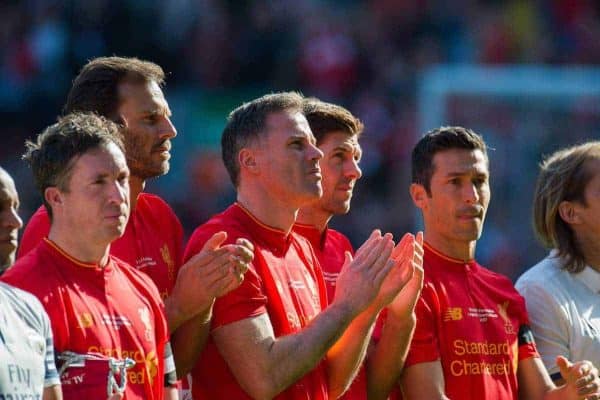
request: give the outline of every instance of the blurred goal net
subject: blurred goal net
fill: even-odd
[[[509,66],[494,67],[440,65],[425,71],[420,78],[417,97],[418,105],[419,132],[426,132],[442,125],[459,125],[471,128],[483,136],[489,147],[492,193],[492,197],[482,237],[478,244],[477,258],[483,264],[514,279],[544,256],[546,252],[534,238],[531,220],[531,203],[539,163],[543,157],[560,148],[589,140],[600,140],[600,69],[579,67]]]

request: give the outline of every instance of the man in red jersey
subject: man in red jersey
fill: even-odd
[[[524,299],[518,294],[508,279],[481,266],[474,260],[476,241],[480,236],[490,197],[488,160],[486,146],[482,138],[471,130],[460,127],[443,127],[427,133],[417,144],[412,152],[412,181],[410,193],[414,203],[422,212],[426,238],[424,260],[425,278],[421,297],[416,307],[417,325],[401,381],[406,399],[458,399],[462,400],[533,399],[597,399],[600,382],[596,368],[587,361],[573,364],[560,356],[557,361],[566,384],[556,389],[539,358],[529,324]]]
[[[298,208],[322,195],[319,160],[322,156],[302,112],[303,97],[295,93],[274,93],[254,100],[239,107],[230,114],[222,138],[223,159],[237,191],[237,202],[196,230],[190,240],[184,258],[195,252],[215,231],[224,230],[229,233],[228,240],[247,236],[255,246],[254,259],[240,287],[216,300],[211,327],[211,338],[199,359],[191,356],[187,365],[193,368],[193,393],[195,399],[238,399],[263,398],[320,400],[339,397],[348,386],[361,363],[366,348],[368,332],[372,329],[378,309],[393,299],[410,273],[404,273],[404,263],[394,261],[394,246],[389,233],[383,236],[376,230],[357,252],[354,260],[348,252],[344,268],[338,278],[335,298],[327,307],[326,291],[318,261],[308,241],[292,231]],[[190,336],[195,332],[184,324],[177,333]]]
[[[129,214],[129,173],[116,124],[96,115],[79,113],[67,115],[39,135],[35,143],[28,141],[25,158],[31,165],[36,182],[52,220],[49,235],[3,275],[1,280],[34,294],[42,303],[51,320],[57,359],[63,361],[61,379],[64,397],[68,399],[106,398],[110,357],[121,363],[128,358],[133,360],[133,367],[120,376],[126,375],[128,384],[124,393],[127,399],[152,399],[177,398],[176,391],[164,388],[175,381],[175,370],[168,340],[168,332],[162,301],[154,283],[144,274],[109,254],[110,243],[123,234]],[[80,358],[76,364],[69,365],[71,352]]]
[[[145,180],[166,174],[169,169],[171,141],[177,133],[170,119],[171,111],[161,89],[164,84],[164,73],[161,67],[153,63],[134,58],[112,57],[101,57],[92,60],[85,65],[74,81],[64,108],[65,113],[76,112],[94,112],[121,125],[128,167],[130,171],[130,196],[131,214],[123,235],[111,244],[111,253],[149,275],[158,288],[165,303],[168,324],[171,332],[189,318],[200,315],[199,320],[209,320],[214,299],[239,284],[245,269],[245,263],[223,263],[220,259],[230,257],[229,250],[236,250],[235,257],[242,259],[251,253],[251,245],[242,240],[226,249],[219,247],[225,239],[225,233],[217,233],[207,248],[199,249],[199,254],[182,267],[183,234],[180,222],[169,206],[158,196],[143,192]],[[19,252],[19,257],[30,251],[48,234],[50,223],[46,209],[42,206],[29,221],[24,231]],[[198,334],[189,345],[202,346],[206,337],[207,325],[203,323],[205,335]]]
[[[343,264],[346,251],[353,253],[353,249],[348,239],[342,233],[327,227],[332,215],[343,215],[349,211],[354,186],[362,174],[358,164],[363,153],[358,141],[363,129],[362,123],[343,107],[313,99],[305,99],[304,112],[319,148],[325,154],[320,161],[322,177],[323,196],[300,209],[294,230],[305,237],[310,241],[322,267],[330,301],[334,298],[336,282]],[[415,324],[414,307],[418,298],[422,284],[423,275],[420,267],[422,258],[422,234],[417,235],[417,243],[411,234],[406,234],[402,244],[415,253],[416,269],[412,278],[387,308],[385,323],[367,359],[366,372],[362,368],[343,399],[366,399],[368,391],[368,399],[385,399],[394,388],[401,372]]]

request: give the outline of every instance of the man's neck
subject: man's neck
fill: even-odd
[[[475,255],[476,240],[471,241],[449,240],[445,237],[434,232],[429,232],[425,229],[424,236],[426,242],[440,252],[449,257],[460,260],[467,261],[474,259]]]
[[[250,212],[253,216],[266,225],[283,231],[289,233],[296,219],[298,208],[278,199],[271,198],[267,199],[264,195],[250,195],[238,190],[237,202]]]
[[[304,225],[308,225],[313,227],[317,229],[320,233],[323,233],[327,227],[328,224],[333,215],[319,207],[310,205],[300,208],[297,215],[296,222]]]
[[[94,243],[94,240],[86,240],[79,235],[73,235],[73,229],[66,230],[56,226],[53,224],[48,235],[48,239],[50,240],[70,256],[84,263],[95,264],[103,267],[107,264],[110,247],[110,243],[102,244]]]
[[[145,180],[139,177],[131,175],[129,179],[130,193],[130,208],[132,212],[135,209],[137,202],[138,195],[144,190],[145,184]]]
[[[580,249],[583,254],[586,264],[595,270],[600,272],[600,245],[594,235],[581,234],[575,233],[577,243]]]

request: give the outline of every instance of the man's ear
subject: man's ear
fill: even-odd
[[[581,216],[579,212],[580,208],[580,204],[570,201],[563,200],[558,207],[558,213],[560,217],[565,223],[570,224],[580,224],[582,221]]]
[[[416,206],[421,209],[425,209],[427,205],[428,194],[426,190],[422,184],[412,183],[409,188],[410,195],[415,205]]]
[[[249,172],[256,175],[259,171],[259,169],[256,157],[256,151],[252,149],[248,148],[242,148],[238,154],[238,161],[241,169],[247,170]]]
[[[44,196],[45,202],[51,206],[52,210],[56,209],[64,204],[64,200],[61,191],[57,187],[51,186],[53,187],[47,187],[44,191]]]

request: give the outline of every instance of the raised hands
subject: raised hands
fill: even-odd
[[[590,361],[582,361],[574,363],[569,362],[564,356],[558,356],[556,361],[563,379],[564,379],[567,390],[567,399],[588,400],[600,400],[600,380],[598,376],[598,371]]]
[[[180,269],[172,292],[165,302],[167,316],[170,330],[173,331],[182,323],[201,313],[207,313],[206,318],[210,318],[210,310],[215,298],[222,296],[240,285],[249,265],[253,259],[253,246],[247,239],[238,239],[235,244],[221,245],[227,238],[226,232],[218,232],[207,241],[200,252],[188,260]]]
[[[350,254],[346,252],[346,260],[337,281],[334,303],[345,302],[356,315],[368,307],[379,293],[383,281],[396,263],[391,257],[394,246],[391,233],[381,234],[380,230],[374,230],[372,234],[357,251],[354,260]]]
[[[400,314],[399,316],[410,315],[414,308],[422,286],[423,272],[422,268],[423,252],[423,236],[420,231],[416,237],[409,233],[405,234],[393,251],[391,257],[395,264],[384,281],[375,302],[375,306],[381,308],[390,305],[388,308],[393,308],[388,312]]]
[[[411,248],[408,244],[404,245],[407,249],[399,251],[398,257],[394,257],[399,265],[395,268],[401,270],[406,270],[405,275],[411,274],[410,278],[406,281],[400,281],[401,286],[399,291],[388,306],[388,318],[405,318],[411,316],[414,311],[417,301],[420,295],[423,284],[424,271],[423,270],[423,233],[419,231],[415,237],[407,233],[396,248],[400,247],[407,236],[413,238]],[[386,280],[391,280],[394,269]]]

